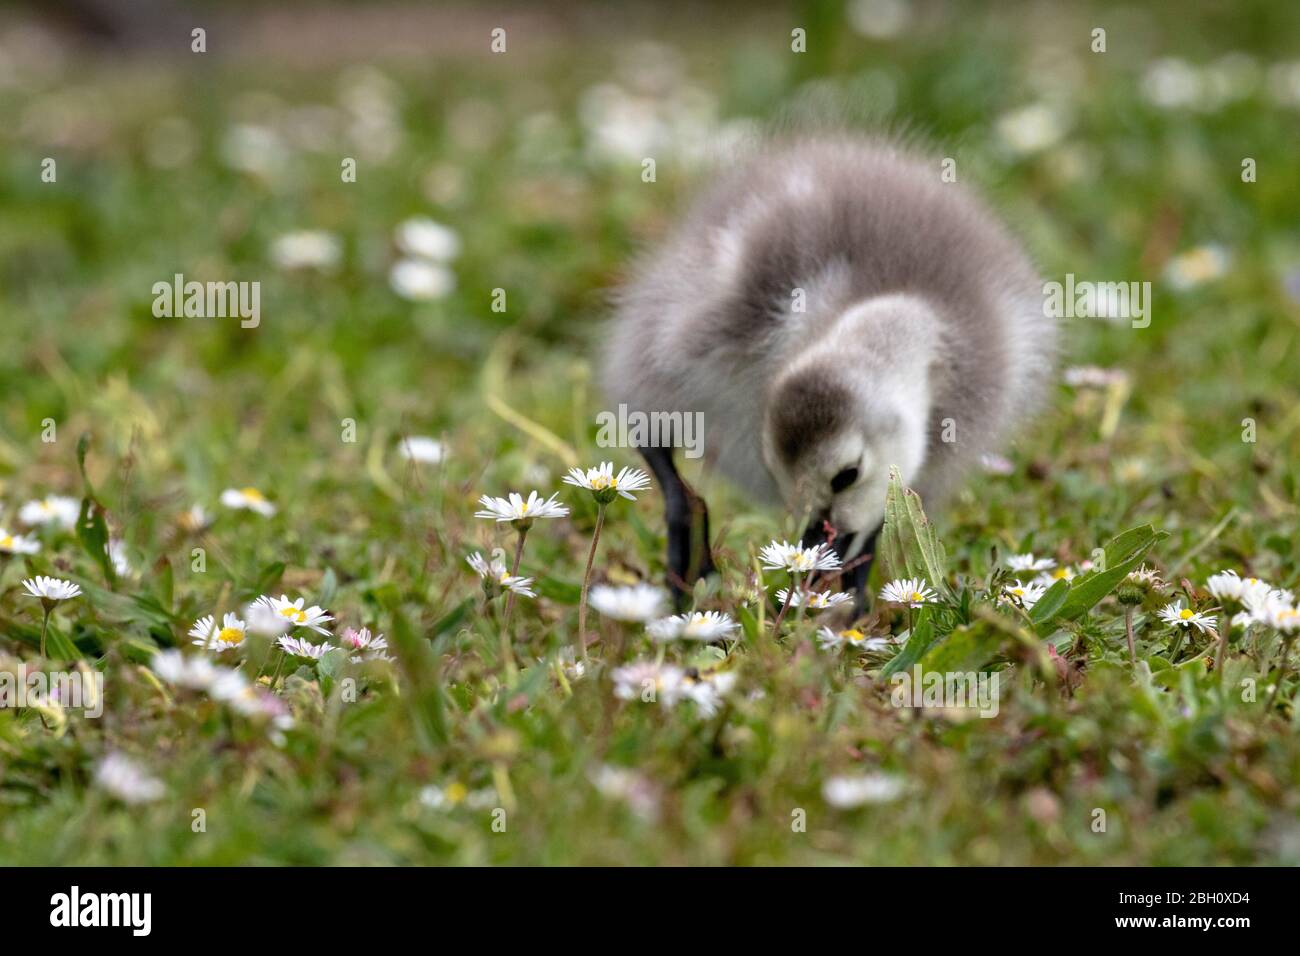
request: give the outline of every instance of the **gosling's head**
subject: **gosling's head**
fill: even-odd
[[[912,483],[924,465],[928,440],[930,343],[922,341],[886,344],[897,328],[879,328],[889,318],[906,323],[909,332],[930,332],[928,323],[910,320],[903,303],[887,303],[884,316],[877,305],[846,312],[819,343],[803,352],[774,382],[767,396],[763,445],[765,462],[793,515],[809,514],[809,539],[828,521],[840,537],[873,531],[882,522],[890,466],[898,466],[905,483]]]

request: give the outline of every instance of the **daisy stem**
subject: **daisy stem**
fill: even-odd
[[[597,517],[590,550],[588,555],[580,597],[578,638],[580,646],[581,658],[584,662],[587,660],[586,613],[591,574],[599,540],[605,518],[607,504],[599,504]]]
[[[1132,666],[1136,667],[1136,660],[1135,641],[1133,627],[1134,608],[1131,606],[1127,606],[1125,612],[1125,623],[1127,643]]]
[[[774,636],[779,636],[780,628],[783,620],[790,606],[795,599],[795,595],[800,583],[800,575],[796,572],[792,572],[791,586],[787,594],[787,598],[774,622],[773,630]]]
[[[1289,634],[1284,640],[1279,666],[1278,678],[1275,683],[1265,710],[1266,714],[1272,711],[1282,684],[1286,675],[1288,659],[1292,644],[1295,638],[1295,634]]]
[[[1217,645],[1214,663],[1214,668],[1222,682],[1222,669],[1228,642],[1228,631],[1226,627],[1221,634],[1216,634],[1212,628],[1211,632],[1217,639]]]
[[[280,676],[287,653],[282,651],[274,671],[270,679],[269,688],[273,691]]]
[[[518,672],[513,653],[509,628],[515,597],[515,591],[509,590],[507,597],[500,634],[501,650],[507,673],[507,678],[510,683],[514,682]],[[511,577],[517,577],[528,530],[527,526],[520,526],[518,530],[518,538],[511,571]]]
[[[46,658],[46,644],[48,628],[48,623],[50,615],[50,609],[45,607],[40,641],[40,654],[42,659]]]

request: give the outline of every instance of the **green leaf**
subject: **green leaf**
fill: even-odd
[[[913,490],[904,488],[898,468],[891,467],[885,510],[885,518],[878,541],[881,561],[887,579],[921,578],[934,588],[945,602],[951,602],[953,597],[946,580],[946,559],[943,547],[923,509],[919,496]]]
[[[347,662],[351,652],[344,648],[334,648],[323,655],[317,662],[316,667],[321,686],[321,692],[327,698],[331,691],[333,683]]]
[[[418,734],[426,746],[431,748],[445,744],[449,738],[445,712],[446,704],[438,657],[430,643],[417,635],[399,609],[393,608],[391,633],[398,664],[405,677],[410,689],[402,698]]]
[[[95,493],[86,471],[85,460],[91,441],[91,433],[85,432],[79,437],[76,449],[76,453],[79,470],[83,483],[84,497],[95,500]]]
[[[1070,584],[1067,580],[1061,579],[1052,584],[1029,612],[1030,619],[1037,625],[1041,622],[1051,620],[1061,608],[1067,599],[1070,588]]]
[[[174,604],[174,577],[172,567],[167,557],[163,554],[155,563],[153,567],[153,576],[156,583],[159,603],[170,615]]]
[[[933,642],[934,638],[934,629],[931,617],[931,610],[928,605],[920,610],[906,644],[902,650],[884,666],[880,676],[884,679],[901,670],[909,669],[922,658]]]
[[[435,638],[441,636],[454,630],[467,615],[475,603],[475,598],[466,598],[449,612],[435,622],[432,629],[432,633]]]
[[[927,652],[920,661],[923,670],[948,673],[981,670],[997,656],[1005,639],[1004,635],[987,626],[977,624],[973,627],[959,627]]]
[[[260,595],[269,594],[271,590],[280,580],[286,568],[285,562],[274,562],[264,567],[259,573],[255,581],[253,590]]]
[[[535,589],[539,595],[557,603],[576,605],[580,602],[581,592],[581,585],[573,584],[549,577],[542,577],[535,582]]]
[[[98,563],[104,576],[110,587],[114,587],[116,579],[113,564],[108,552],[109,537],[102,507],[92,497],[84,497],[82,501],[77,526],[77,537],[86,553]]]
[[[329,607],[335,596],[337,591],[338,582],[336,574],[332,568],[327,568],[321,580],[317,601],[321,607]]]
[[[1167,536],[1165,532],[1157,532],[1148,524],[1125,532],[1113,539],[1104,548],[1105,567],[1077,577],[1071,582],[1066,597],[1057,610],[1050,615],[1032,615],[1037,633],[1047,635],[1057,628],[1061,623],[1077,619],[1089,611],[1120,584],[1130,571],[1135,568],[1154,544]]]

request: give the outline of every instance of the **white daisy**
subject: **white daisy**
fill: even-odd
[[[1129,377],[1128,373],[1119,369],[1107,369],[1095,366],[1077,366],[1066,369],[1063,377],[1066,384],[1076,388],[1094,388],[1103,389],[1115,385],[1127,384]]]
[[[270,248],[270,258],[277,267],[287,271],[316,269],[324,272],[333,271],[342,259],[342,244],[339,238],[333,234],[322,230],[300,230],[280,235],[274,239]]]
[[[532,598],[536,597],[536,592],[531,589],[533,579],[529,577],[511,576],[503,559],[495,556],[490,563],[478,551],[465,559],[490,589],[496,587],[510,591],[521,596]]]
[[[184,530],[192,533],[196,533],[205,529],[213,523],[214,519],[203,506],[197,504],[177,516],[177,524]]]
[[[730,671],[718,671],[709,674],[697,673],[689,673],[678,683],[674,693],[667,696],[664,700],[665,706],[673,706],[677,699],[686,699],[694,703],[701,717],[709,718],[715,715],[719,710],[724,696],[733,689],[736,679],[735,673]]]
[[[20,534],[15,535],[0,527],[0,553],[15,554],[34,554],[40,551],[41,546],[39,542],[32,538]]]
[[[94,777],[96,785],[123,802],[129,804],[138,804],[156,801],[165,795],[165,787],[162,781],[151,775],[132,759],[120,753],[113,752],[101,759],[96,766]]]
[[[121,577],[128,577],[133,574],[134,570],[127,555],[125,543],[117,539],[113,539],[108,542],[107,551],[109,558],[113,565],[115,574]]]
[[[815,610],[821,610],[835,607],[852,601],[852,595],[846,592],[810,592],[796,591],[791,600],[789,589],[784,588],[777,590],[776,599],[778,604],[784,606],[789,599],[791,608],[806,604],[808,608]]]
[[[479,502],[483,509],[475,513],[475,517],[490,519],[500,522],[529,523],[536,518],[555,518],[567,516],[569,512],[567,507],[557,502],[554,494],[548,499],[541,499],[535,491],[531,491],[526,502],[519,493],[510,492],[507,498],[499,498],[486,495],[481,496]]]
[[[860,630],[856,629],[848,629],[836,631],[828,627],[821,627],[818,632],[818,643],[822,650],[829,651],[839,651],[846,647],[864,651],[877,651],[885,649],[890,645],[889,639],[882,637],[869,637]]]
[[[158,652],[151,660],[150,667],[159,678],[171,684],[193,690],[208,691],[231,670],[215,666],[209,658],[201,656],[187,656],[177,649],[169,649]]]
[[[1169,260],[1165,269],[1165,277],[1168,284],[1177,291],[1184,291],[1221,277],[1226,273],[1230,262],[1230,255],[1221,245],[1204,245],[1192,249]]]
[[[21,581],[29,596],[39,598],[44,604],[51,605],[55,602],[70,599],[78,596],[82,593],[79,585],[64,580],[51,577],[39,575],[33,578]]]
[[[829,545],[821,544],[806,548],[799,545],[792,545],[785,541],[779,542],[773,541],[761,549],[759,557],[765,569],[774,570],[785,570],[795,573],[804,573],[813,571],[834,570],[840,568],[840,559]]]
[[[670,708],[678,697],[678,689],[686,673],[676,665],[657,663],[650,661],[636,661],[622,667],[616,668],[611,672],[615,696],[623,700],[661,701]]]
[[[1171,626],[1187,628],[1193,626],[1203,633],[1215,627],[1216,621],[1214,617],[1195,612],[1188,608],[1182,607],[1181,602],[1174,602],[1167,605],[1158,612],[1158,617]]]
[[[236,614],[227,612],[224,616],[222,626],[218,628],[212,615],[201,617],[189,631],[189,636],[193,638],[192,644],[216,651],[235,649],[243,645],[246,636],[247,626]]]
[[[1240,601],[1246,585],[1235,570],[1230,569],[1212,575],[1207,579],[1206,587],[1211,595],[1220,600],[1227,600]]]
[[[647,776],[631,769],[604,764],[589,773],[588,777],[595,789],[607,798],[624,801],[637,816],[648,822],[653,822],[658,818],[660,796],[659,789]]]
[[[739,625],[727,614],[715,611],[697,612],[678,615],[652,622],[647,629],[653,639],[660,642],[681,639],[709,642],[723,639],[729,636]]]
[[[619,587],[604,585],[598,585],[592,588],[589,597],[589,603],[600,614],[620,621],[647,622],[656,619],[661,614],[668,596],[664,589],[648,584],[640,583],[635,585]]]
[[[404,459],[418,463],[439,464],[445,457],[444,445],[435,439],[423,436],[405,436],[399,442],[399,453]]]
[[[1005,562],[1012,571],[1029,571],[1040,572],[1050,570],[1056,566],[1055,560],[1050,558],[1037,558],[1031,553],[1010,555]]]
[[[913,608],[917,608],[936,599],[937,595],[922,578],[914,579],[897,579],[886,584],[882,589],[879,595],[880,599],[892,603],[905,604]]]
[[[389,273],[389,283],[394,292],[401,297],[410,301],[430,301],[444,298],[455,290],[456,284],[455,274],[444,265],[417,259],[402,259],[393,264]]]
[[[18,515],[20,522],[29,526],[56,524],[66,529],[74,528],[80,513],[80,503],[77,499],[67,496],[51,495],[44,498],[27,502],[21,506]]]
[[[318,660],[332,648],[328,643],[313,644],[305,639],[286,636],[281,636],[277,643],[285,652],[291,655],[308,659]]]
[[[827,779],[823,784],[822,793],[827,803],[837,808],[848,809],[870,804],[890,802],[901,796],[907,787],[905,781],[898,776],[881,773],[871,773],[857,776],[838,776]]]
[[[631,500],[636,500],[634,495],[629,492],[646,490],[650,483],[649,477],[643,470],[624,467],[614,476],[612,462],[604,462],[596,467],[587,469],[571,468],[567,476],[563,479],[564,483],[591,491],[596,500],[601,503],[608,503],[618,496]]]
[[[1027,610],[1032,609],[1045,593],[1047,589],[1043,585],[1032,582],[1024,583],[1017,579],[1010,584],[1004,586],[1000,599],[1003,603],[1009,603]]]
[[[1049,587],[1061,580],[1071,581],[1077,576],[1075,570],[1069,566],[1063,565],[1049,572],[1044,572],[1037,575],[1033,578],[1033,583],[1041,585],[1045,588]]]
[[[279,599],[268,596],[259,597],[255,603],[267,611],[295,626],[305,627],[323,635],[328,635],[328,630],[321,625],[334,619],[324,609],[318,606],[304,607],[305,599],[301,597],[291,603],[283,593]]]
[[[389,661],[394,659],[386,653],[388,643],[382,634],[373,635],[368,628],[363,627],[359,629],[346,628],[339,638],[340,645],[345,649],[365,652],[364,661],[378,660]],[[363,658],[360,654],[350,659],[352,663],[362,663]]]
[[[1160,587],[1163,583],[1159,571],[1146,565],[1143,565],[1127,574],[1127,579],[1135,583],[1151,587]]]
[[[229,508],[236,509],[251,510],[265,517],[272,517],[276,512],[276,508],[258,489],[251,487],[245,487],[241,489],[225,489],[220,496],[220,503]]]
[[[403,254],[420,259],[425,259],[434,262],[444,262],[457,258],[461,247],[459,237],[455,231],[429,218],[420,216],[408,219],[398,225],[395,231],[395,242]]]

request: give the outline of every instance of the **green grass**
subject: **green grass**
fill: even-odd
[[[41,553],[0,564],[0,666],[36,656],[41,611],[18,583],[35,572],[74,579],[88,592],[54,612],[53,643],[105,673],[105,715],[52,729],[35,710],[0,709],[0,861],[15,863],[1146,863],[1155,864],[1300,862],[1294,676],[1264,713],[1279,648],[1268,631],[1233,643],[1223,673],[1207,672],[1208,637],[1177,641],[1146,602],[1138,621],[1139,668],[1129,666],[1121,608],[1112,594],[1074,623],[1044,633],[978,599],[962,631],[1003,679],[1000,715],[990,720],[924,716],[891,707],[880,656],[833,658],[815,649],[807,621],[772,639],[772,610],[745,603],[759,546],[797,530],[705,476],[723,575],[698,594],[700,606],[740,615],[748,630],[727,661],[738,687],[717,717],[613,698],[609,668],[651,651],[638,629],[598,620],[600,664],[565,691],[552,664],[575,641],[577,597],[596,509],[565,487],[572,518],[537,524],[521,571],[538,579],[540,598],[519,601],[512,626],[523,673],[505,689],[499,622],[463,557],[514,543],[505,529],[472,517],[479,494],[558,489],[566,467],[598,462],[592,365],[608,294],[638,246],[664,229],[699,168],[664,148],[653,185],[641,182],[639,163],[593,159],[580,105],[585,89],[615,78],[632,35],[582,49],[552,45],[512,62],[471,54],[371,73],[214,64],[206,71],[78,60],[0,91],[0,110],[21,119],[0,131],[0,382],[0,522],[14,531],[20,504],[48,492],[82,495],[75,445],[88,433],[87,476],[137,571],[112,583],[72,533],[43,531]],[[1227,566],[1296,588],[1300,454],[1300,310],[1284,284],[1299,268],[1296,109],[1270,94],[1269,67],[1296,59],[1297,11],[1251,4],[1227,17],[1204,8],[1139,24],[1108,9],[1047,22],[1013,8],[921,23],[887,44],[848,33],[833,3],[696,30],[669,17],[658,29],[722,120],[772,117],[815,81],[851,98],[888,91],[885,123],[912,127],[987,195],[1030,245],[1046,276],[1153,281],[1152,326],[1069,320],[1064,362],[1122,368],[1131,390],[1057,389],[1015,449],[1011,476],[977,475],[937,523],[950,586],[982,590],[998,557],[1028,549],[1076,564],[1125,529],[1148,524],[1165,535],[1147,555],[1177,590]],[[385,632],[401,664],[358,671],[359,695],[345,701],[346,674],[287,668],[277,686],[296,718],[278,745],[261,725],[149,679],[153,648],[183,646],[197,616],[236,608],[265,591],[307,596],[348,625]],[[463,240],[454,294],[435,303],[408,303],[388,287],[394,226],[417,213],[451,225]],[[1158,109],[1138,94],[1143,74],[1159,55],[1206,66],[1231,49],[1249,53],[1262,76],[1242,97],[1213,109]],[[660,501],[655,491],[612,508],[596,565],[598,581],[662,579]],[[153,318],[151,285],[174,275],[262,282],[262,321]],[[1062,142],[1025,157],[1000,149],[998,117],[1049,95],[1070,120]],[[343,240],[343,264],[331,275],[285,273],[267,257],[275,236],[302,228],[330,230]],[[130,754],[167,785],[164,800],[127,808],[92,784],[93,765],[110,750]],[[268,126],[286,137],[284,167],[269,177],[233,171],[221,158],[226,131],[237,122]],[[829,807],[820,792],[827,777],[880,770],[908,781],[903,798],[850,811]],[[659,820],[648,823],[589,782],[603,763],[637,769],[659,797]],[[1210,243],[1232,254],[1223,277],[1177,292],[1161,276],[1170,257]],[[350,133],[346,103],[362,95],[390,104],[401,137],[384,157],[374,132]],[[394,453],[402,433],[440,435],[449,450],[443,465],[410,467]],[[222,488],[256,485],[280,507],[272,519],[219,508]],[[1037,665],[1047,640],[1082,673],[1073,694]],[[195,502],[218,517],[203,536],[180,533],[175,518]],[[497,792],[437,810],[420,802],[422,789]],[[809,54],[788,53],[789,28],[812,23]],[[1112,25],[1107,54],[1087,52],[1093,22]],[[358,182],[340,182],[340,157],[359,157]],[[325,131],[320,149],[293,140],[302,126]],[[270,652],[255,643],[243,668],[252,677]],[[39,181],[44,156],[58,158],[57,183]],[[1258,182],[1240,181],[1241,157],[1257,159]],[[876,625],[904,630],[905,614],[883,612]],[[186,158],[158,166],[160,139]],[[492,289],[507,289],[507,311],[491,311]],[[936,631],[942,650],[958,620]]]

